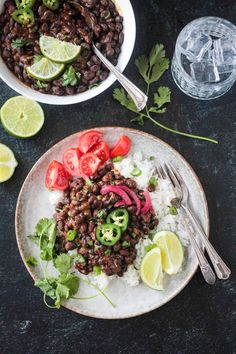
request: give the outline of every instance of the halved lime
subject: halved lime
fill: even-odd
[[[4,182],[10,179],[12,176],[14,172],[16,167],[18,164],[12,151],[12,150],[5,145],[1,143],[0,144],[0,183]]]
[[[28,74],[32,77],[37,79],[41,81],[50,81],[59,76],[63,71],[65,67],[64,64],[55,63],[50,60],[46,58],[42,58],[42,59],[31,66],[26,68]]]
[[[145,255],[143,259],[141,264],[140,273],[142,281],[150,287],[156,290],[163,290],[163,278],[162,267],[161,252],[159,248],[154,248]]]
[[[184,256],[183,253],[183,249],[179,239],[176,234],[170,231],[159,231],[154,237],[153,242],[157,244],[161,251],[162,263],[163,270],[169,275],[176,274],[179,270],[182,264]]]
[[[40,49],[44,56],[53,61],[60,63],[69,63],[73,61],[79,56],[81,49],[81,47],[68,42],[62,41],[56,38],[47,36],[42,36],[39,41]]]
[[[21,138],[26,138],[34,136],[42,127],[44,123],[44,113],[40,105],[36,102],[28,98],[21,96],[17,96],[11,98],[5,102],[0,111],[1,122],[6,131],[10,134],[16,137]]]

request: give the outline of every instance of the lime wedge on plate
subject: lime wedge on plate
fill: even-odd
[[[32,100],[22,96],[17,96],[11,98],[5,102],[0,111],[1,122],[5,130],[10,134],[16,137],[21,138],[26,138],[34,136],[42,127],[44,122],[44,113],[40,105],[36,102]]]
[[[162,268],[161,253],[159,248],[154,248],[145,255],[143,259],[141,264],[140,273],[142,281],[150,287],[156,290],[163,290],[163,277]]]
[[[68,42],[62,41],[56,38],[47,36],[42,36],[39,41],[40,49],[44,56],[53,61],[59,63],[69,63],[73,61],[79,56],[81,49],[81,47]]]
[[[64,68],[64,64],[55,63],[50,60],[46,58],[42,58],[42,59],[31,66],[26,68],[28,74],[32,77],[39,80],[44,81],[50,81],[57,77],[63,72]]]
[[[10,179],[12,176],[16,167],[18,164],[12,151],[5,145],[0,143],[0,183],[4,182]]]
[[[184,258],[182,245],[181,244],[176,234],[170,231],[161,231],[157,233],[156,233],[152,242],[157,244],[161,251],[162,265],[163,269],[167,274],[172,275],[177,273],[181,267]]]

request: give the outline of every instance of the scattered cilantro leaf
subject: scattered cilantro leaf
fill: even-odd
[[[61,254],[57,256],[57,257],[54,261],[54,265],[57,270],[61,273],[67,273],[71,268],[73,264],[73,257],[66,253],[61,253]]]
[[[37,266],[38,263],[36,259],[34,258],[36,257],[30,256],[29,257],[25,259],[26,263],[29,267],[33,267]]]
[[[95,276],[97,276],[101,274],[101,270],[100,266],[95,265],[94,267],[93,265],[93,272]]]
[[[172,215],[177,215],[178,213],[176,206],[169,206],[169,213]]]
[[[67,240],[70,241],[74,241],[74,240],[77,236],[78,234],[76,230],[69,230],[67,233]]]
[[[162,86],[158,88],[157,93],[154,94],[154,101],[158,108],[161,108],[164,104],[169,103],[170,103],[171,99],[171,92],[169,88],[167,87]]]
[[[131,111],[138,113],[137,109],[131,97],[127,94],[123,88],[119,89],[115,89],[113,92],[113,98],[120,102],[121,104]]]
[[[157,178],[153,176],[149,179],[149,184],[150,184],[156,187],[158,184]]]
[[[31,45],[33,45],[33,41],[28,39],[24,39],[18,38],[14,40],[11,43],[11,45],[13,49],[20,48],[24,46]]]
[[[141,126],[145,125],[144,124],[144,120],[146,117],[142,114],[140,114],[140,115],[132,119],[131,118],[131,122],[136,122]]]
[[[114,158],[111,160],[115,163],[120,162],[125,158],[122,156],[118,156]]]
[[[151,161],[154,160],[155,160],[155,156],[151,156],[147,159]]]
[[[70,85],[71,86],[75,86],[78,82],[81,76],[81,74],[80,73],[75,71],[74,67],[71,64],[66,70],[63,75],[61,79],[62,86],[65,87]]]
[[[43,56],[39,54],[35,54],[33,58],[33,60],[34,64],[40,61],[43,57]]]
[[[146,83],[149,83],[149,78],[148,74],[149,68],[149,61],[147,56],[146,55],[142,55],[136,59],[135,62],[136,67],[137,67],[140,74],[144,79]]]

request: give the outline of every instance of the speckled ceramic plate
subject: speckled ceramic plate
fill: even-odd
[[[175,276],[168,277],[163,291],[155,291],[142,284],[136,287],[130,287],[124,282],[120,280],[113,280],[106,291],[107,294],[117,306],[114,308],[101,296],[86,301],[70,300],[63,305],[75,312],[88,316],[106,319],[114,319],[127,318],[143,314],[155,309],[163,305],[172,299],[188,284],[195,272],[198,266],[196,257],[191,247],[188,247],[187,258],[185,266],[183,270]],[[45,174],[48,164],[54,159],[60,159],[64,150],[72,146],[77,146],[79,132],[62,140],[46,152],[36,163],[28,175],[22,187],[18,200],[16,210],[16,233],[18,245],[23,261],[29,256],[32,255],[38,258],[38,248],[26,236],[32,233],[36,224],[41,217],[52,217],[53,212],[53,208],[49,202],[48,194],[51,193],[44,187]],[[112,146],[119,135],[124,134],[128,135],[132,141],[132,149],[131,153],[141,150],[145,156],[154,155],[158,161],[162,162],[167,161],[172,163],[180,170],[186,181],[190,191],[192,206],[208,235],[209,233],[209,221],[207,204],[203,189],[197,177],[191,167],[179,153],[158,138],[140,131],[121,127],[105,127],[103,128],[96,128],[103,132],[105,140]],[[80,296],[91,296],[91,289],[85,284],[81,284],[80,292]],[[30,269],[26,266],[31,275],[35,279],[42,276],[40,268]],[[53,274],[53,267],[48,266],[48,270],[49,274]]]

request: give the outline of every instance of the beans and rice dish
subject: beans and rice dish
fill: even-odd
[[[108,71],[93,52],[91,48],[92,36],[92,32],[86,24],[84,19],[70,4],[65,1],[61,1],[58,9],[53,11],[43,5],[42,0],[36,0],[32,8],[34,15],[34,23],[24,26],[13,20],[12,15],[16,8],[15,1],[7,0],[4,5],[4,9],[0,17],[0,53],[7,66],[14,74],[18,79],[30,87],[43,93],[57,95],[71,95],[84,92],[103,81],[108,77]],[[82,50],[80,56],[72,65],[76,72],[82,75],[75,86],[69,85],[63,87],[60,77],[44,85],[39,85],[36,80],[30,77],[27,73],[25,69],[33,64],[35,56],[41,54],[39,43],[39,39],[41,35],[46,35],[81,46]],[[80,0],[81,5],[87,8],[95,16],[97,24],[94,29],[93,40],[98,49],[116,66],[118,59],[124,38],[123,27],[123,18],[119,14],[112,0]],[[12,45],[16,42],[26,43],[23,45]]]

